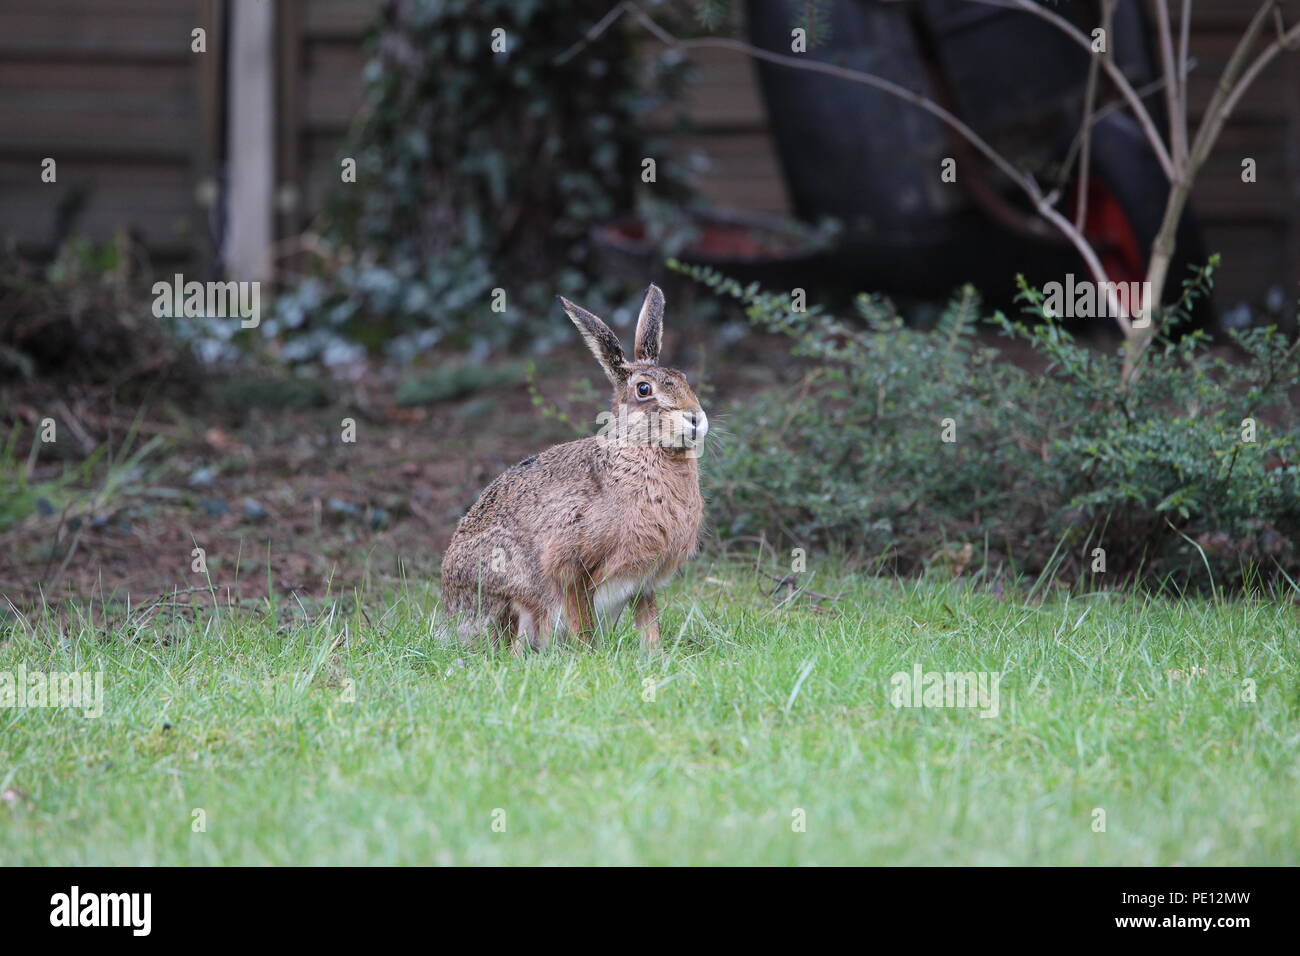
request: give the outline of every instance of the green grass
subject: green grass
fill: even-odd
[[[741,566],[701,564],[664,596],[666,654],[644,656],[626,623],[594,652],[562,648],[520,659],[439,644],[429,623],[434,598],[421,588],[355,605],[210,610],[195,621],[113,617],[106,627],[100,606],[63,620],[43,611],[0,622],[0,670],[103,670],[106,714],[93,720],[66,709],[0,709],[0,849],[4,864],[727,864],[1300,864],[1300,694],[1296,608],[1292,603],[1175,601],[1098,594],[1031,606],[943,583],[821,578],[819,590],[846,589],[837,616],[773,607]],[[957,709],[894,709],[889,677],[918,663],[927,671],[1004,671],[998,717]],[[1245,678],[1256,681],[1256,702],[1239,700]],[[1094,832],[1094,807],[1106,811],[1106,832]],[[806,814],[806,832],[792,832],[796,807]],[[191,829],[196,807],[206,814],[206,832]],[[492,828],[497,809],[505,811],[505,832]]]
[[[128,491],[143,483],[147,472],[145,465],[162,442],[159,437],[137,442],[138,419],[128,431],[122,444],[116,451],[102,444],[79,462],[65,464],[59,475],[41,480],[31,478],[41,446],[39,429],[34,435],[25,461],[17,454],[18,426],[12,428],[7,438],[0,443],[0,532],[5,532],[39,510],[41,501],[51,513],[82,517],[117,501]]]

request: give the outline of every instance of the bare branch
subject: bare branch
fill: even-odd
[[[1085,129],[1081,126],[1073,138],[1060,167],[1063,172],[1054,190],[1048,194],[1047,199],[1051,204],[1055,205],[1066,176],[1080,154],[1081,145]],[[1109,101],[1094,112],[1090,120],[1091,126],[1095,127],[1101,120],[1124,108],[1127,104],[1121,97]],[[1144,98],[1162,89],[1166,80],[1161,76],[1137,89],[1138,95]],[[1199,63],[1197,59],[1191,58],[1187,65],[1188,72],[1195,70]]]
[[[1192,0],[1183,0],[1181,11],[1178,63],[1179,96],[1181,104],[1181,109],[1178,117],[1184,149],[1188,144],[1188,116],[1190,105],[1187,82],[1187,71]]]
[[[1179,119],[1183,113],[1174,53],[1172,28],[1169,15],[1168,0],[1155,0],[1157,31],[1162,70],[1166,80],[1165,95],[1169,135],[1175,176],[1184,175],[1187,155],[1187,143],[1181,135],[1184,131]]]
[[[625,14],[629,14],[637,18],[648,31],[667,46],[676,46],[679,42],[677,38],[663,29],[636,4],[630,0],[624,0],[614,7],[591,28],[575,43],[552,61],[554,65],[563,65],[597,39]]]
[[[1189,158],[1189,167],[1194,172],[1202,165],[1212,149],[1223,127],[1244,94],[1258,76],[1281,51],[1294,49],[1300,41],[1300,24],[1280,33],[1249,65],[1245,66],[1251,51],[1261,33],[1270,12],[1276,12],[1275,0],[1265,0],[1240,40],[1223,72],[1194,140]]]
[[[1276,9],[1276,0],[1265,0],[1238,44],[1217,85],[1209,107],[1192,143],[1187,144],[1187,89],[1190,0],[1183,0],[1178,51],[1175,57],[1166,0],[1158,0],[1163,78],[1149,89],[1164,88],[1170,111],[1171,155],[1142,100],[1148,88],[1138,92],[1108,54],[1093,61],[1107,75],[1134,114],[1171,185],[1162,224],[1153,243],[1147,273],[1155,301],[1159,303],[1172,254],[1173,238],[1194,178],[1234,108],[1257,77],[1280,52],[1300,46],[1300,24],[1287,31]],[[1095,249],[1084,234],[1081,219],[1073,222],[1054,207],[1060,195],[1059,187],[1045,195],[1032,176],[1019,170],[957,116],[922,95],[876,75],[831,64],[763,50],[740,40],[707,37],[683,41],[662,28],[632,0],[623,0],[554,62],[565,63],[628,14],[668,47],[675,49],[714,48],[733,50],[781,66],[826,74],[879,89],[935,116],[974,147],[1030,198],[1037,212],[1074,246],[1097,282],[1110,283]],[[1157,330],[1147,314],[1137,326],[1117,308],[1111,309],[1127,341],[1123,378],[1126,383],[1136,372],[1139,358]],[[1030,0],[970,0],[985,5],[1024,12],[1043,18],[1091,53],[1091,41],[1068,20]],[[1091,127],[1119,104],[1096,110],[1094,78],[1090,78],[1084,121],[1065,161],[1068,170],[1077,145],[1083,144],[1079,217],[1086,189]],[[1248,65],[1250,54],[1270,13],[1274,13],[1279,36]]]
[[[1128,104],[1142,128],[1167,177],[1172,181],[1174,177],[1173,165],[1167,148],[1151,116],[1129,80],[1112,59],[1102,60],[1102,67]],[[1091,41],[1071,23],[1056,13],[1029,0],[971,0],[977,3],[1012,10],[1019,10],[1041,18],[1054,25],[1076,43],[1091,52]]]
[[[1081,147],[1074,227],[1082,232],[1085,225],[1091,154],[1091,135],[1100,67],[1098,54],[1094,54],[1090,63],[1085,98],[1083,119],[1080,131]],[[1108,44],[1100,57],[1109,57],[1111,49],[1109,39],[1113,18],[1114,0],[1102,0],[1102,28]]]
[[[740,40],[710,37],[683,40],[666,31],[632,0],[625,0],[590,29],[579,42],[555,59],[556,63],[565,62],[611,27],[625,14],[633,16],[669,48],[684,50],[703,48],[727,49],[782,66],[826,75],[872,87],[909,103],[939,119],[973,146],[1030,198],[1037,212],[1061,233],[1079,253],[1096,282],[1107,282],[1108,278],[1096,252],[1080,229],[1053,207],[1055,197],[1050,202],[1033,178],[1015,167],[960,118],[926,97],[889,80],[872,74],[832,64],[769,51]],[[1115,310],[1116,320],[1126,336],[1130,334],[1129,321]]]
[[[1274,0],[1264,0],[1240,39],[1224,68],[1193,142],[1189,161],[1194,167],[1198,165],[1197,158],[1208,153],[1207,138],[1214,117],[1220,113],[1224,102],[1230,94],[1274,4]]]
[[[873,87],[905,101],[935,116],[967,140],[1005,175],[1017,183],[1036,200],[1041,199],[1041,193],[1034,182],[1002,156],[964,121],[930,99],[896,83],[873,74],[819,61],[803,59],[796,56],[775,53],[754,46],[746,42],[727,38],[700,38],[676,42],[678,46],[688,49],[705,47],[728,49],[779,65],[827,75]]]
[[[1185,180],[1172,183],[1162,223],[1153,242],[1147,277],[1155,301],[1160,302],[1174,249],[1175,235],[1193,180],[1208,156],[1225,124],[1241,98],[1259,75],[1281,51],[1293,49],[1300,41],[1300,25],[1283,32],[1250,62],[1251,52],[1275,6],[1275,0],[1265,0],[1238,43],[1218,83],[1189,152]],[[1136,375],[1141,355],[1157,331],[1153,324],[1127,342],[1123,377],[1126,382]]]
[[[1209,129],[1203,152],[1199,158],[1202,163],[1215,143],[1223,125],[1235,109],[1241,98],[1261,73],[1282,51],[1294,49],[1300,42],[1300,24],[1297,24],[1268,46],[1242,75],[1232,90],[1224,100],[1218,116],[1214,118],[1214,123]]]

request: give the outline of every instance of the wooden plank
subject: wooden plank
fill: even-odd
[[[67,66],[57,64],[4,62],[0,62],[0,128],[6,131],[0,142],[0,155],[73,157],[138,156],[175,158],[188,155],[197,132],[191,64],[91,63]]]
[[[343,137],[329,133],[316,132],[305,134],[301,140],[301,164],[305,206],[313,214],[324,210],[328,197],[336,190],[345,188],[354,189],[366,188],[362,183],[343,185],[340,176],[340,161],[343,154]]]
[[[218,246],[220,238],[208,224],[215,221],[213,213],[220,202],[220,173],[223,150],[225,91],[223,64],[225,0],[202,0],[200,25],[207,31],[207,54],[193,57],[193,72],[196,94],[199,133],[195,140],[191,164],[191,178],[194,185],[192,205],[195,221],[204,226],[195,237],[194,254],[196,269],[204,276],[216,277],[220,251]]]
[[[1198,119],[1202,116],[1239,37],[1230,33],[1196,34],[1189,43],[1189,55],[1196,60],[1196,67],[1188,76],[1188,91],[1192,117]],[[1284,54],[1266,68],[1243,97],[1233,115],[1233,120],[1279,120],[1286,115],[1288,102],[1300,93],[1289,80],[1285,64],[1280,61],[1288,55]]]
[[[377,16],[384,0],[310,0],[305,6],[303,28],[303,34],[310,39],[323,39],[360,41]]]
[[[302,106],[304,127],[311,132],[326,131],[341,133],[347,130],[362,100],[362,71],[366,57],[358,44],[312,42],[305,45],[302,75]]]
[[[30,96],[45,93],[66,93],[81,97],[98,93],[105,95],[117,91],[133,96],[152,94],[167,98],[172,104],[193,90],[188,60],[184,65],[128,62],[122,63],[89,61],[73,65],[43,61],[19,62],[0,60],[0,92]]]
[[[685,102],[688,115],[692,122],[703,128],[731,128],[758,127],[766,123],[766,112],[758,89],[754,65],[750,57],[732,51],[701,49],[693,59],[697,71],[696,82],[688,88]]]
[[[162,248],[174,252],[192,248],[194,234],[205,227],[202,221],[196,218],[192,201],[193,184],[187,163],[59,163],[57,183],[41,184],[39,162],[6,160],[0,162],[0,241],[12,240],[26,249],[48,249],[53,239],[57,212],[75,193],[84,193],[85,201],[81,214],[74,222],[74,231],[102,241],[111,237],[118,228],[128,228],[137,233],[151,252]]]
[[[1235,30],[1241,34],[1261,4],[1252,0],[1194,0],[1192,5],[1191,26],[1193,34],[1210,30]],[[1300,17],[1300,0],[1281,0],[1281,7],[1289,25],[1293,23]],[[1172,24],[1177,28],[1181,23],[1182,3],[1169,3]]]
[[[789,210],[789,203],[776,154],[770,137],[763,132],[673,138],[669,145],[669,162],[689,163],[694,168],[696,158],[702,159],[706,165],[697,175],[699,190],[706,201],[731,209],[748,209],[761,212],[784,213]]]
[[[278,109],[276,126],[277,146],[277,239],[296,234],[302,222],[303,199],[299,149],[300,131],[302,125],[301,70],[301,57],[304,44],[304,9],[300,0],[280,0],[278,29],[279,43],[276,70]]]
[[[765,127],[766,111],[758,88],[754,65],[748,56],[730,51],[703,48],[692,52],[691,61],[694,71],[694,82],[687,86],[683,103],[662,105],[645,116],[643,122],[646,127],[655,130],[672,129],[680,113],[701,132],[745,131],[752,132]],[[642,56],[657,56],[664,48],[655,42],[646,42],[639,46]]]
[[[198,0],[96,3],[85,0],[51,0],[14,9],[0,10],[0,58],[44,58],[65,60],[92,57],[103,59],[150,59],[187,60],[191,55],[191,31],[201,23]]]
[[[1295,184],[1289,170],[1284,128],[1240,123],[1225,127],[1216,149],[1211,153],[1194,185],[1192,197],[1193,206],[1200,214],[1224,220],[1271,220],[1284,221],[1296,217]],[[1256,163],[1256,182],[1248,183],[1242,181],[1242,159],[1249,157]]]
[[[63,17],[75,17],[88,12],[108,12],[126,19],[146,18],[153,19],[167,19],[192,14],[195,8],[192,0],[39,0],[38,0],[16,5],[45,14]]]
[[[1288,301],[1294,301],[1296,294],[1294,287],[1286,287],[1287,264],[1284,260],[1285,250],[1285,226],[1277,223],[1224,223],[1211,220],[1202,224],[1208,253],[1219,252],[1223,262],[1216,276],[1215,298],[1220,308],[1229,308],[1239,303],[1260,303],[1272,287],[1282,286]]]
[[[68,160],[110,158],[128,158],[189,160],[196,126],[193,117],[172,123],[160,122],[146,113],[108,113],[89,110],[48,115],[34,127],[31,109],[12,105],[0,105],[0,128],[6,131],[0,142],[0,156],[51,156]]]
[[[200,24],[206,31],[208,39],[208,53],[194,58],[193,80],[199,117],[199,154],[196,160],[196,174],[200,177],[215,175],[224,144],[222,138],[225,103],[225,83],[222,52],[225,44],[224,27],[226,0],[202,0]]]

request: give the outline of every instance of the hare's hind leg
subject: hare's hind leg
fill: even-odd
[[[563,599],[563,613],[569,629],[581,643],[590,646],[594,643],[596,624],[593,589],[590,584],[584,581],[577,581],[565,588]]]
[[[635,623],[640,633],[642,646],[646,650],[658,650],[660,643],[659,615],[654,591],[640,591],[633,597],[633,606]]]

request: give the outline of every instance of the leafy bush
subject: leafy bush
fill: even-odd
[[[932,333],[908,328],[885,298],[863,295],[856,302],[864,324],[838,320],[818,308],[792,313],[789,297],[742,286],[712,271],[673,264],[721,294],[740,300],[754,325],[792,337],[794,354],[808,360],[808,372],[797,385],[748,401],[730,415],[730,432],[706,469],[712,519],[722,537],[764,533],[796,545],[834,542],[882,555],[905,571],[959,543],[1032,572],[1089,575],[1095,547],[1105,549],[1106,574],[1201,584],[1210,570],[1218,583],[1240,583],[1249,572],[1295,574],[1300,558],[1293,544],[1300,530],[1300,424],[1288,392],[1300,385],[1300,343],[1289,343],[1272,326],[1232,334],[1243,357],[1231,360],[1206,348],[1202,333],[1149,348],[1140,376],[1127,388],[1121,384],[1119,360],[1083,344],[1043,314],[1041,295],[1022,284],[1022,300],[1038,321],[1027,325],[997,313],[982,322],[975,290],[966,287],[949,305]],[[1006,360],[976,333],[983,326],[1025,343],[1043,370],[1034,372]],[[1181,313],[1210,285],[1212,265],[1187,281]],[[944,424],[950,424],[955,441],[943,442]]]
[[[516,362],[490,366],[470,363],[443,365],[403,379],[398,385],[395,398],[397,406],[427,405],[460,399],[491,387],[521,383],[525,379],[526,369],[523,363]]]
[[[557,293],[592,299],[590,229],[631,209],[642,157],[656,154],[635,119],[654,104],[635,75],[636,58],[625,34],[612,30],[561,65],[555,60],[610,8],[606,0],[558,0],[544,5],[530,0],[388,0],[372,33],[361,118],[345,154],[357,159],[357,183],[336,187],[315,273],[282,298],[270,331],[299,330],[288,358],[314,358],[342,340],[407,356],[440,345],[486,349],[520,337],[529,317],[545,313]],[[646,88],[666,93],[679,76],[669,68]],[[506,312],[491,311],[491,292],[500,286],[508,293]],[[496,30],[505,52],[491,50]]]

